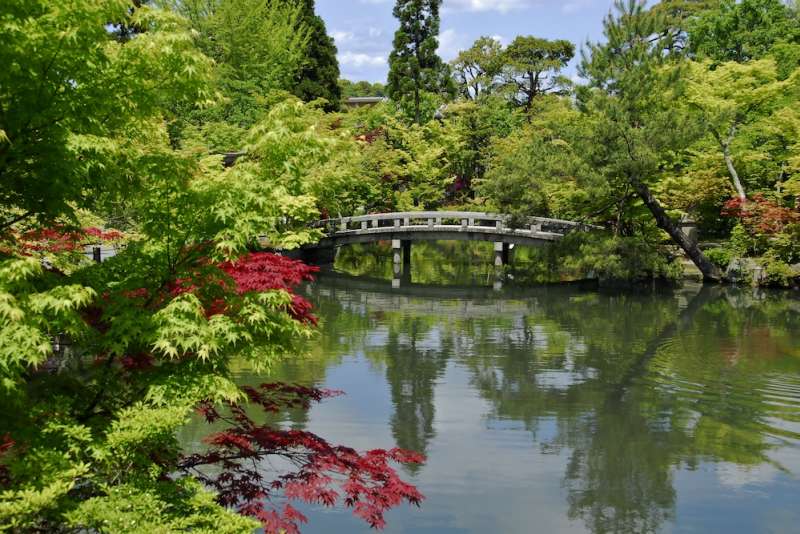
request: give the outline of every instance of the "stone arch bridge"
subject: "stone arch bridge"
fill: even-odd
[[[314,226],[323,230],[324,236],[318,243],[304,247],[302,253],[304,258],[314,263],[332,263],[337,247],[350,244],[391,241],[396,275],[403,271],[402,267],[410,264],[411,242],[449,240],[494,242],[495,265],[501,267],[508,263],[511,245],[539,246],[557,241],[569,233],[600,228],[572,221],[535,217],[514,220],[510,215],[476,212],[446,211],[415,211],[377,214],[329,219],[316,222]]]

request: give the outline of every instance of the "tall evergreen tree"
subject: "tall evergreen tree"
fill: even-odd
[[[338,84],[340,73],[337,57],[337,50],[333,38],[328,35],[323,19],[315,13],[315,5],[314,0],[293,0],[302,2],[303,9],[302,22],[310,29],[311,37],[307,53],[307,61],[297,75],[293,93],[306,102],[319,98],[325,98],[328,102],[327,110],[332,111],[338,109],[341,98],[341,90]]]
[[[605,42],[586,45],[579,71],[590,84],[578,90],[579,106],[587,111],[596,125],[596,136],[591,144],[594,151],[591,158],[594,167],[613,183],[621,179],[650,212],[656,225],[672,239],[696,265],[706,280],[720,280],[722,275],[717,266],[710,261],[696,243],[685,234],[654,193],[667,155],[691,144],[694,135],[687,123],[688,118],[676,112],[684,87],[679,66],[681,56],[674,48],[674,36],[663,31],[666,25],[664,12],[648,10],[644,0],[615,0],[616,13],[608,16],[604,22]]]
[[[421,117],[421,105],[423,92],[452,94],[453,86],[448,67],[437,54],[440,19],[439,13],[441,0],[397,0],[393,12],[400,24],[395,34],[393,44],[394,48],[389,58],[390,69],[387,90],[390,97],[395,101],[410,103],[413,107],[414,120],[419,124]]]

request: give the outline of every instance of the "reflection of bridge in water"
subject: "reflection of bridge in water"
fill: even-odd
[[[312,284],[311,292],[318,296],[347,300],[347,296],[357,291],[360,298],[367,298],[372,309],[380,311],[395,311],[400,309],[418,314],[455,315],[474,317],[493,317],[506,314],[531,313],[536,306],[535,298],[561,294],[566,298],[574,294],[576,288],[584,285],[594,287],[594,283],[562,284],[547,286],[514,287],[513,293],[499,293],[494,287],[405,283],[397,287],[390,286],[385,279],[362,276],[355,276],[334,271],[325,270],[318,275],[324,279],[324,284],[320,286]],[[343,295],[336,295],[337,290],[342,290]]]
[[[513,245],[540,246],[557,241],[572,231],[586,231],[595,227],[571,221],[534,217],[517,220],[508,215],[474,212],[444,211],[406,212],[379,214],[323,220],[314,225],[324,231],[324,237],[316,244],[304,247],[303,251],[305,259],[317,263],[332,263],[338,247],[351,244],[391,241],[393,252],[393,286],[398,287],[410,282],[411,243],[415,241],[435,241],[446,240],[469,241],[482,241],[494,243],[494,262],[500,276],[503,266],[509,263]]]

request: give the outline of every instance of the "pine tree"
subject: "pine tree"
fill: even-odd
[[[390,97],[397,102],[410,102],[413,107],[414,121],[419,124],[422,97],[424,92],[453,94],[453,87],[448,68],[437,54],[440,20],[439,11],[442,0],[397,0],[392,14],[399,20],[400,25],[394,36],[393,49],[389,59],[390,69],[387,90]]]
[[[597,125],[597,134],[592,144],[598,152],[592,158],[597,169],[612,180],[623,179],[650,212],[656,225],[670,236],[700,270],[706,280],[720,280],[723,274],[705,255],[696,243],[685,234],[655,194],[658,186],[657,180],[666,154],[681,149],[691,142],[692,131],[687,125],[687,118],[676,112],[684,85],[681,81],[682,71],[679,67],[680,53],[674,50],[674,35],[663,31],[666,25],[664,12],[648,10],[644,0],[615,0],[616,13],[609,14],[604,22],[605,42],[587,45],[578,73],[590,83],[578,91],[579,107],[588,110]]]
[[[303,4],[302,22],[309,28],[311,35],[307,56],[307,62],[297,75],[297,82],[293,89],[293,93],[304,101],[308,102],[318,98],[325,98],[328,102],[327,111],[337,110],[341,99],[341,90],[338,84],[340,73],[337,57],[337,50],[333,38],[328,36],[323,19],[315,13],[315,7],[314,0],[301,0]]]
[[[517,105],[524,106],[526,113],[530,112],[534,99],[538,96],[562,90],[568,82],[560,74],[561,69],[565,67],[574,55],[575,48],[573,44],[566,40],[550,40],[529,36],[517,36],[505,51],[506,66],[504,76],[506,85],[511,89],[512,99]]]

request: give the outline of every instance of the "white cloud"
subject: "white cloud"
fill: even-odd
[[[438,53],[446,62],[456,57],[460,51],[468,46],[466,42],[466,37],[452,29],[446,29],[439,34],[439,42]]]
[[[465,11],[476,12],[497,11],[503,13],[517,9],[525,9],[539,3],[537,0],[444,0],[444,10],[453,11]]]
[[[333,38],[338,46],[354,39],[354,33],[347,31],[341,31],[333,30],[330,34]]]
[[[362,53],[357,53],[346,51],[339,54],[338,57],[339,63],[347,66],[359,68],[362,67],[381,67],[387,63],[387,55],[373,55]]]

